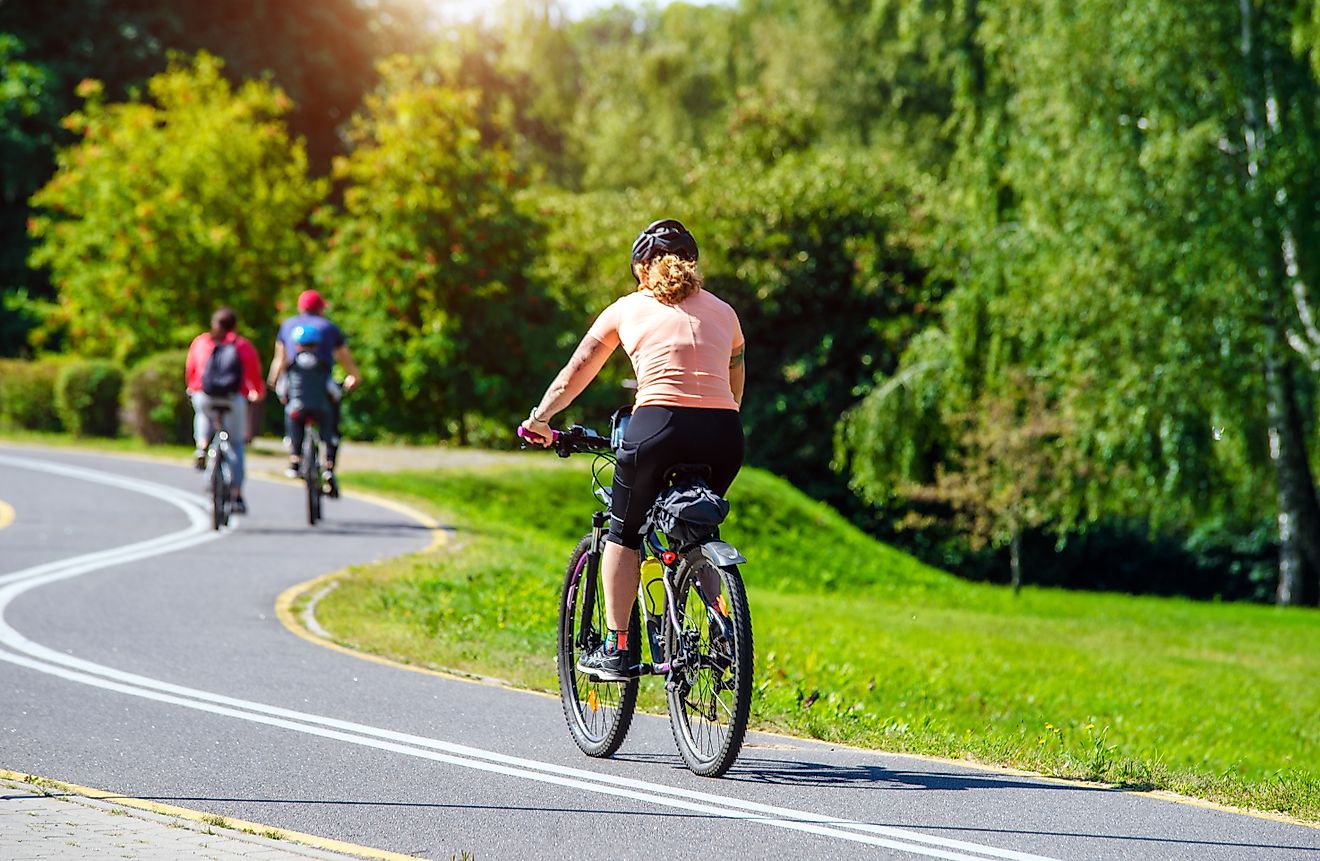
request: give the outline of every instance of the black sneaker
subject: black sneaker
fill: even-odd
[[[247,507],[244,499],[240,496],[234,499],[231,504],[231,511],[235,514],[245,515],[247,512]]]
[[[324,487],[324,492],[329,498],[339,498],[339,489],[337,481],[333,471],[328,470],[323,473]]]
[[[635,668],[629,666],[627,652],[614,649],[608,651],[603,643],[594,650],[580,658],[577,664],[577,670],[597,681],[626,681],[637,676]]]
[[[204,471],[207,464],[207,452],[203,449],[196,449],[194,453],[194,468],[199,471]]]

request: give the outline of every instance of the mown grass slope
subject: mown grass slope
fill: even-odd
[[[1320,821],[1320,612],[1026,588],[1017,598],[1008,589],[962,581],[869,538],[829,509],[765,472],[746,470],[730,493],[734,510],[724,534],[752,560],[744,569],[754,616],[758,683],[753,720],[764,728],[885,749],[966,757],[1054,774],[1162,788]],[[519,685],[556,691],[553,656],[556,599],[568,553],[593,509],[586,466],[529,453],[526,468],[352,476],[352,486],[404,498],[433,511],[456,530],[446,550],[357,569],[317,609],[320,622],[343,642],[404,660],[501,677]],[[656,684],[643,704],[662,709]]]

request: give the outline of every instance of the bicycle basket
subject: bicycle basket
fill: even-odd
[[[718,528],[729,512],[729,503],[702,482],[690,482],[673,486],[659,495],[648,516],[648,524],[666,535],[680,547],[686,547],[717,536]]]

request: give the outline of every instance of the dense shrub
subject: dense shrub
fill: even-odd
[[[187,443],[191,441],[192,411],[184,388],[184,367],[187,353],[183,349],[156,353],[145,358],[130,370],[125,381],[124,399],[131,431],[149,444],[172,443]]]
[[[43,359],[34,361],[8,360],[0,362],[0,427],[41,431],[59,431],[63,429],[60,417],[55,405],[55,385],[64,361],[57,359]]]
[[[542,230],[514,199],[523,181],[499,130],[484,130],[477,93],[443,84],[440,72],[398,57],[381,66],[382,85],[350,127],[354,151],[337,165],[337,176],[346,181],[343,211],[323,217],[327,245],[319,267],[320,284],[330,292],[336,322],[343,327],[369,384],[353,395],[345,414],[344,431],[357,438],[389,433],[445,436],[469,443],[492,421],[508,427],[524,416],[563,359],[552,351],[558,331],[558,311],[531,276]]]
[[[56,408],[66,429],[78,436],[114,436],[118,434],[120,393],[123,386],[124,374],[119,366],[106,360],[71,361],[60,370],[55,386]]]

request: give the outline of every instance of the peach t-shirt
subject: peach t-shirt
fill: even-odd
[[[611,348],[622,344],[634,367],[638,385],[635,406],[656,405],[738,410],[730,387],[729,370],[731,354],[745,342],[736,313],[731,306],[702,288],[674,306],[661,303],[646,289],[621,297],[601,313],[587,334]]]

